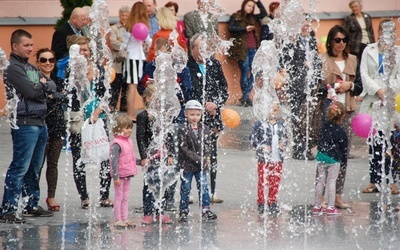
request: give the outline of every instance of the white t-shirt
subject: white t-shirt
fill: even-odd
[[[345,60],[341,60],[343,61],[335,61],[336,64],[339,68],[342,73],[342,80],[344,81],[346,78],[346,74],[343,73],[345,66]],[[345,95],[346,97],[345,93],[337,93],[338,101],[344,104],[345,104],[345,99],[346,101]],[[335,83],[335,85],[335,90],[337,87]]]

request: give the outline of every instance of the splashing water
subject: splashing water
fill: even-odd
[[[90,35],[91,41],[89,45],[92,51],[91,58],[95,63],[94,68],[97,65],[106,65],[105,67],[103,84],[104,84],[106,90],[103,97],[101,99],[99,105],[109,118],[113,118],[110,115],[110,111],[108,101],[111,95],[109,90],[111,81],[110,77],[112,62],[113,64],[111,50],[107,45],[106,40],[107,35],[111,30],[109,23],[109,10],[107,5],[104,0],[96,0],[91,7],[91,11],[89,14],[89,18],[93,21],[90,25]],[[95,84],[101,79],[100,75],[94,78]]]
[[[389,184],[385,181],[389,178],[385,171],[386,160],[385,153],[391,150],[390,138],[391,132],[395,117],[395,94],[398,90],[398,86],[396,86],[396,81],[393,81],[393,77],[392,73],[399,56],[399,51],[396,47],[396,30],[394,22],[390,21],[382,24],[382,33],[378,43],[383,57],[383,73],[381,76],[381,86],[385,92],[385,98],[383,102],[379,100],[373,103],[372,110],[372,116],[373,122],[369,136],[374,139],[369,141],[370,146],[373,146],[373,144],[382,145],[381,168],[382,173],[381,192],[380,201],[377,205],[382,208],[378,210],[376,215],[380,218],[377,222],[380,231],[382,232],[385,224],[395,223],[390,219],[395,216],[393,212],[392,201]],[[382,209],[386,204],[389,205],[388,210]],[[383,216],[386,212],[389,216]]]
[[[152,193],[155,201],[154,206],[157,211],[162,211],[163,196],[166,190],[178,180],[179,176],[179,172],[174,164],[168,164],[168,157],[174,149],[172,138],[174,131],[173,121],[178,115],[181,109],[178,98],[176,95],[177,73],[174,67],[181,69],[180,62],[186,58],[179,58],[179,53],[174,54],[174,61],[171,54],[163,51],[161,54],[158,54],[155,60],[156,68],[154,74],[154,78],[156,89],[149,106],[149,115],[154,117],[154,122],[152,128],[153,134],[153,138],[147,150],[147,158],[149,161],[145,168],[144,179],[149,191]],[[162,221],[160,218],[159,239],[159,248],[162,249],[162,229],[161,225]],[[175,60],[175,65],[173,65]]]
[[[261,45],[257,51],[254,58],[252,66],[252,73],[255,77],[254,95],[253,104],[253,111],[255,118],[259,120],[263,120],[267,119],[268,115],[266,111],[271,104],[279,101],[275,88],[274,83],[277,69],[279,65],[278,59],[279,55],[274,43],[271,41],[262,41]]]
[[[16,93],[16,89],[11,86],[6,85],[7,90],[5,94],[6,94],[7,103],[5,108],[8,116],[7,117],[7,121],[12,129],[18,129],[18,126],[16,125],[17,113],[17,106],[19,101],[19,97]],[[9,66],[9,62],[7,58],[6,53],[0,47],[0,78],[3,78],[3,73],[5,69]]]

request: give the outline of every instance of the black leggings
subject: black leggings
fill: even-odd
[[[81,163],[78,166],[78,161],[81,156],[81,134],[71,134],[70,139],[73,161],[73,174],[75,183],[81,200],[89,199],[89,195],[87,191],[86,178],[85,164]],[[100,168],[100,200],[104,200],[109,198],[109,191],[111,182],[110,169],[109,161],[102,161]]]

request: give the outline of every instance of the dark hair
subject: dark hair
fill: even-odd
[[[177,3],[175,2],[170,1],[163,6],[168,8],[170,7],[174,7],[176,13],[178,13],[179,7]]]
[[[254,0],[244,0],[242,3],[240,13],[242,14],[240,15],[244,17],[248,14],[244,11],[245,5],[249,2],[254,2],[255,4]],[[254,9],[256,8],[253,8],[253,10],[251,14],[254,14]]]
[[[17,44],[19,44],[21,42],[21,38],[24,37],[26,37],[30,39],[32,38],[32,35],[28,32],[25,30],[21,29],[17,29],[12,33],[10,41],[11,46],[11,48],[14,43]]]
[[[42,48],[40,49],[36,52],[36,60],[38,61],[40,57],[41,54],[46,52],[50,52],[54,57],[56,57],[55,54],[56,53],[48,48]]]
[[[327,52],[330,57],[334,57],[338,56],[334,54],[332,50],[332,45],[334,42],[334,38],[337,33],[341,33],[347,38],[349,38],[349,34],[347,30],[341,26],[337,25],[336,25],[330,29],[328,33],[326,45]],[[348,41],[344,50],[343,53],[344,58],[346,59],[348,58],[349,50],[349,45],[350,41]]]

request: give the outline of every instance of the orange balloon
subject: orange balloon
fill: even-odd
[[[227,108],[226,108],[222,110],[222,120],[228,128],[235,128],[239,126],[240,124],[240,116],[235,110]]]
[[[110,67],[110,83],[113,83],[116,77],[116,73],[114,68],[112,67]]]

